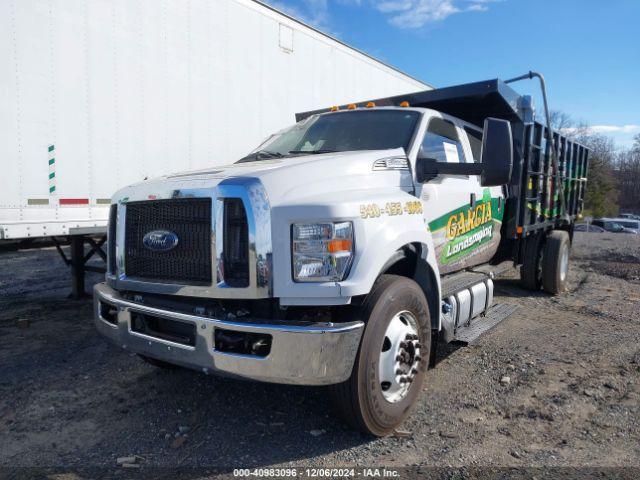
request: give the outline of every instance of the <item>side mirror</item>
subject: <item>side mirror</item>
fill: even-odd
[[[509,183],[511,179],[513,164],[513,141],[510,123],[505,120],[493,118],[487,118],[484,123],[481,162],[482,166],[481,181],[481,186],[500,186]]]
[[[416,176],[418,182],[423,183],[428,181],[442,174],[447,175],[481,175],[483,167],[481,164],[475,163],[461,163],[439,162],[432,158],[418,158],[416,162]]]

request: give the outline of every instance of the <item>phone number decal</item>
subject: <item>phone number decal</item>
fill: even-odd
[[[364,204],[360,205],[360,214],[363,219],[380,217],[384,215],[391,216],[397,216],[405,214],[413,215],[414,214],[422,214],[423,210],[422,203],[421,201],[410,201],[406,202],[388,202],[383,205],[380,205],[376,203]]]

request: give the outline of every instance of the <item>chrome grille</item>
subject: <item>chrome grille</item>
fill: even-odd
[[[174,199],[134,202],[126,203],[125,236],[125,271],[127,276],[160,281],[195,285],[210,284],[212,280],[212,241],[211,237],[212,203],[210,198],[179,198]],[[146,234],[155,230],[165,230],[177,234],[178,241],[175,247],[167,251],[152,250],[144,245],[143,240]]]

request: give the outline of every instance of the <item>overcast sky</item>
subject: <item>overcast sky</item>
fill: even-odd
[[[596,131],[611,135],[620,147],[631,145],[633,136],[640,133],[640,0],[304,0],[263,0],[268,4],[285,11],[390,64],[437,87],[498,77],[509,78],[533,69],[545,74],[548,83],[551,109],[565,111],[577,121],[587,122]],[[531,83],[516,86],[523,93],[535,93],[538,85]]]

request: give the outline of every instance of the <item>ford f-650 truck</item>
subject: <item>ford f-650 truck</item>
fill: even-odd
[[[574,220],[581,211],[586,183],[588,149],[550,130],[549,122],[537,123],[530,97],[518,95],[507,83],[537,75],[532,73],[508,81],[492,80],[297,114],[297,124],[272,136],[250,154],[229,166],[167,176],[126,187],[113,195],[110,213],[107,282],[95,285],[95,322],[99,331],[116,344],[158,366],[177,365],[238,378],[301,385],[328,385],[340,413],[356,428],[375,435],[388,435],[405,419],[420,394],[436,342],[469,341],[510,313],[509,305],[493,305],[493,277],[505,267],[519,266],[524,287],[558,293],[565,290]]]

